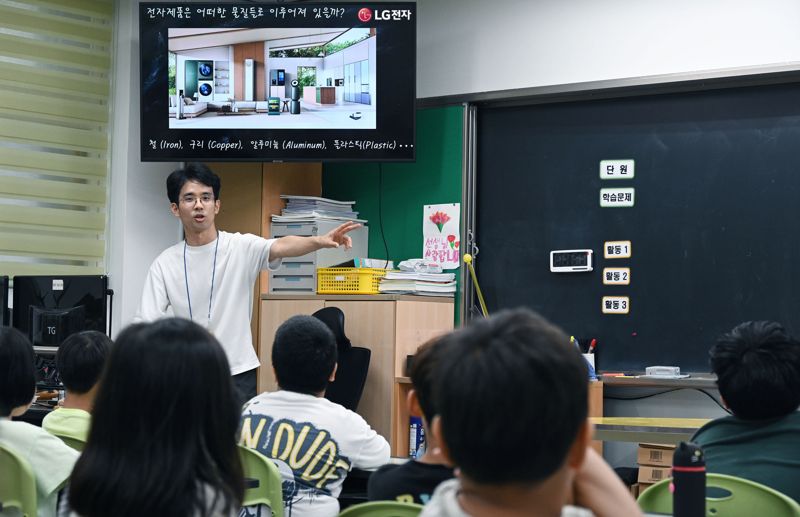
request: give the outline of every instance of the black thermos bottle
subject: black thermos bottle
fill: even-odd
[[[672,473],[673,479],[673,517],[705,517],[706,513],[705,499],[706,485],[706,467],[702,449],[696,444],[689,442],[681,442],[674,452]]]

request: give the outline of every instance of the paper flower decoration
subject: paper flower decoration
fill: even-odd
[[[450,217],[445,213],[441,211],[437,211],[429,217],[430,221],[434,223],[437,227],[440,233],[445,223],[450,220]]]

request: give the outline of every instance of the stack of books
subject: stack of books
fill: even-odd
[[[286,223],[304,223],[322,221],[353,221],[365,223],[364,219],[358,219],[358,212],[353,211],[354,201],[339,201],[320,197],[287,195],[279,196],[286,201],[286,206],[282,211],[281,215],[272,215],[272,221]]]
[[[421,273],[410,271],[389,271],[379,284],[379,292],[386,294],[415,294],[431,296],[445,296],[450,297],[454,296],[456,289],[455,275],[452,273]]]

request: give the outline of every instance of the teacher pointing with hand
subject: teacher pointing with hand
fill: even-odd
[[[282,258],[301,256],[322,248],[351,247],[352,241],[348,233],[362,225],[352,222],[346,222],[325,235],[308,237],[286,236],[276,239],[267,239],[251,234],[230,233],[217,230],[214,220],[220,209],[220,178],[202,163],[188,163],[185,168],[173,171],[166,180],[167,192],[172,213],[182,221],[185,240],[165,249],[151,265],[146,279],[136,321],[148,321],[172,315],[192,320],[208,329],[221,343],[227,355],[238,396],[242,403],[256,395],[256,370],[260,364],[253,348],[250,321],[252,316],[253,286],[260,270],[275,270],[280,266]]]

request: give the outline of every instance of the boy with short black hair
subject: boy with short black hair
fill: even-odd
[[[280,391],[257,395],[244,406],[242,417],[240,443],[272,459],[278,466],[283,478],[285,516],[290,517],[316,516],[325,517],[339,515],[338,498],[344,479],[351,468],[375,468],[389,461],[389,444],[369,426],[361,416],[323,397],[327,384],[335,378],[337,351],[334,335],[325,324],[312,316],[295,316],[283,323],[276,332],[272,353],[272,363]]]
[[[748,321],[739,325],[721,337],[709,352],[711,368],[718,378],[717,383],[722,399],[733,415],[716,419],[702,427],[692,439],[704,449],[707,471],[742,477],[768,486],[800,501],[800,411],[800,342],[792,338],[779,323],[767,321]]]
[[[111,341],[107,335],[97,331],[85,331],[70,335],[60,346],[56,354],[56,365],[66,392],[64,400],[60,407],[45,416],[42,422],[42,428],[54,435],[72,437],[85,442],[88,436],[91,420],[91,413],[99,380],[110,351]]]
[[[588,419],[588,372],[584,360],[562,331],[527,309],[502,312],[445,337],[448,355],[441,365],[435,388],[435,399],[439,414],[433,421],[433,434],[439,438],[443,452],[458,469],[457,478],[440,484],[421,515],[454,517],[550,516],[637,516],[641,514],[633,498],[611,469],[589,446],[592,432]],[[589,510],[567,505],[569,500]]]
[[[437,486],[442,482],[453,477],[453,468],[443,456],[438,441],[430,432],[430,424],[437,413],[433,397],[433,385],[436,379],[438,366],[446,351],[438,337],[420,346],[414,355],[412,366],[409,372],[413,388],[409,391],[407,402],[411,414],[422,417],[426,440],[424,455],[418,460],[412,460],[400,465],[389,464],[382,467],[370,476],[368,484],[368,499],[372,501],[379,500],[397,500],[403,502],[426,504]]]

